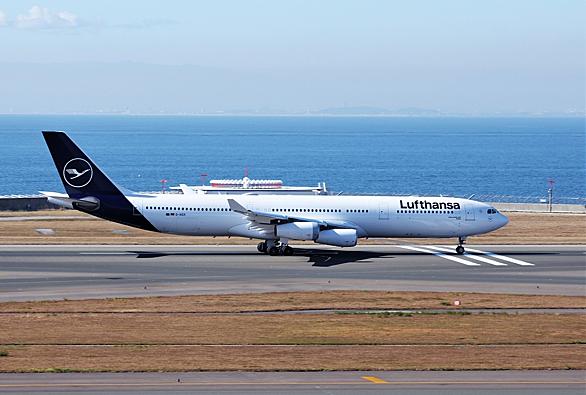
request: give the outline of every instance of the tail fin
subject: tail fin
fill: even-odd
[[[124,194],[119,187],[114,184],[72,140],[64,132],[50,131],[42,131],[43,135],[65,188],[74,208],[108,220],[144,229],[156,231],[155,227],[137,210]]]
[[[123,195],[119,188],[102,172],[80,148],[63,132],[51,131],[44,131],[42,132],[66,191],[70,197],[75,198],[91,195]]]

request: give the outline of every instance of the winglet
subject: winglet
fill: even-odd
[[[195,191],[190,187],[185,184],[179,184],[180,188],[184,195],[194,195],[195,193]]]
[[[248,210],[233,199],[227,199],[229,206],[232,210],[232,211],[240,213],[245,214],[249,212],[249,210]]]

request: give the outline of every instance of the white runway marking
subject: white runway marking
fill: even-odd
[[[443,253],[418,247],[409,246],[405,246],[401,245],[402,246],[397,246],[397,247],[411,250],[435,255],[442,258],[450,260],[469,266],[480,266],[480,264],[473,262],[468,261],[460,258],[444,254]]]
[[[507,266],[507,264],[490,259],[484,257],[473,255],[467,254],[469,253],[464,253],[463,256],[470,259],[476,260],[496,266]],[[428,248],[440,251],[453,252],[455,253],[454,249],[452,248],[431,246],[427,246],[427,249]]]
[[[466,251],[467,250],[471,252],[479,253],[491,256],[491,257],[509,262],[514,263],[521,266],[534,266],[534,264],[506,256],[497,254],[490,252],[486,251],[482,251],[466,247]]]

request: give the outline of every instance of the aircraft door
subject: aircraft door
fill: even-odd
[[[389,218],[389,208],[388,203],[384,202],[381,202],[379,205],[379,220],[388,220]]]
[[[465,208],[465,220],[468,221],[475,221],[475,211],[473,207],[469,205],[466,205]]]

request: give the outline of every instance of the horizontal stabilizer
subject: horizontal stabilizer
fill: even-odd
[[[47,197],[47,201],[52,204],[62,207],[72,209],[76,209],[81,208],[87,211],[93,211],[99,208],[100,205],[99,200],[93,197],[86,197],[79,199],[71,198],[65,194],[53,192],[46,192],[40,191],[40,193]]]

